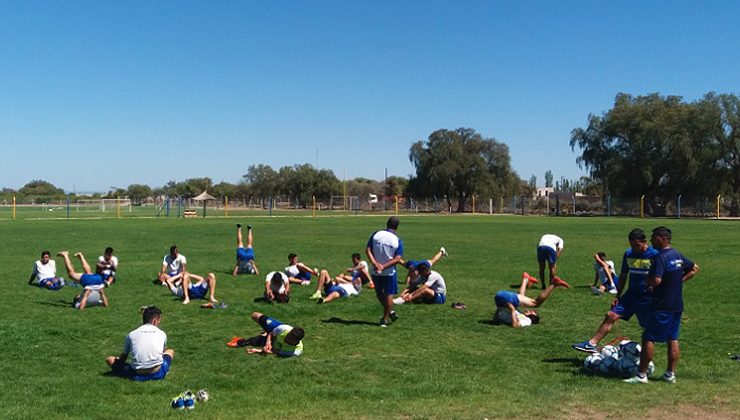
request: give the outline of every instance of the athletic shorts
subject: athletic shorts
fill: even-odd
[[[100,285],[104,284],[103,278],[99,275],[95,274],[82,274],[80,280],[80,284],[83,286],[91,286]]]
[[[237,260],[240,261],[250,261],[255,259],[255,256],[253,248],[249,247],[249,248],[238,247],[236,251]]]
[[[297,276],[295,278],[305,281],[310,281],[311,277],[311,273],[307,272],[299,272]]]
[[[139,374],[132,368],[130,364],[123,362],[119,360],[114,363],[112,367],[112,371],[114,375],[130,379],[136,381],[140,381],[159,380],[164,379],[169,370],[172,360],[171,356],[165,354],[163,357],[163,361],[159,370],[153,373],[144,375]]]
[[[682,312],[673,312],[651,311],[648,320],[647,324],[643,333],[643,339],[648,341],[657,342],[662,342],[678,340],[679,336]]]
[[[446,301],[446,295],[438,292],[435,292],[433,304],[444,304]]]
[[[206,295],[208,292],[208,287],[207,283],[204,282],[199,285],[193,286],[192,286],[188,289],[189,297],[195,299],[203,299]]]
[[[270,333],[276,328],[284,324],[276,319],[269,317],[263,314],[258,320],[259,325],[262,327],[265,332]]]
[[[39,287],[44,288],[55,291],[61,289],[65,284],[63,278],[57,278],[57,281],[54,281],[55,278],[48,278],[39,280],[38,285]]]
[[[375,287],[375,291],[377,296],[381,297],[385,295],[394,295],[398,293],[397,277],[395,273],[393,275],[387,276],[383,276],[373,275],[372,277]]]
[[[519,307],[520,303],[518,296],[518,294],[513,292],[504,290],[497,292],[494,298],[495,303],[497,307],[503,307],[503,308],[507,307],[507,304],[510,303],[515,307]]]
[[[651,309],[651,302],[641,303],[640,304],[639,299],[628,293],[619,298],[617,304],[611,307],[611,312],[619,315],[621,319],[627,321],[631,318],[633,314],[637,315],[639,325],[643,328],[647,328],[647,321],[649,320]]]
[[[327,296],[333,292],[337,292],[339,295],[339,297],[346,297],[347,295],[347,291],[343,288],[338,285],[331,285],[330,287],[325,290],[325,292]]]
[[[538,246],[537,251],[537,261],[541,263],[547,261],[551,264],[555,264],[557,259],[557,255],[556,251],[552,248],[548,246]]]

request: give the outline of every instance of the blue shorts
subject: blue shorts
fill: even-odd
[[[128,363],[118,361],[112,365],[112,374],[136,381],[140,381],[159,380],[164,379],[169,370],[172,360],[171,356],[165,354],[163,357],[163,361],[159,370],[153,373],[144,375],[138,374],[136,372]]]
[[[48,278],[39,280],[38,285],[39,287],[44,288],[55,291],[60,289],[66,284],[62,278]]]
[[[255,256],[253,248],[249,247],[249,248],[238,247],[236,251],[237,260],[240,261],[250,261],[255,259]]]
[[[188,290],[189,297],[195,299],[203,299],[206,295],[208,292],[208,288],[207,283],[204,282],[197,286],[191,286]]]
[[[537,249],[537,260],[539,263],[543,263],[547,260],[551,265],[556,263],[557,257],[557,253],[553,248],[546,246],[539,246]]]
[[[494,298],[495,303],[497,307],[507,307],[507,304],[510,303],[515,307],[519,307],[520,303],[518,296],[518,294],[513,292],[506,290],[497,292]]]
[[[307,272],[299,272],[297,276],[295,278],[306,281],[310,281],[311,277],[311,273]]]
[[[103,285],[104,283],[103,279],[100,275],[96,274],[82,274],[80,280],[80,284],[83,286],[88,286]]]
[[[433,303],[436,304],[444,304],[446,301],[446,295],[441,293],[435,292],[434,301]]]
[[[336,291],[339,295],[339,297],[346,297],[347,293],[345,289],[337,285],[331,285],[330,287],[325,290],[325,292],[327,296],[332,293]]]
[[[258,319],[258,324],[262,327],[265,332],[270,333],[276,328],[283,324],[283,323],[273,318],[263,315]]]
[[[383,276],[373,275],[372,277],[375,287],[376,296],[381,297],[385,295],[394,295],[398,293],[397,276],[395,273],[393,275],[387,276]]]
[[[673,312],[651,311],[647,324],[643,333],[643,339],[648,341],[657,342],[662,342],[678,340],[679,336],[682,312]]]
[[[619,315],[621,319],[627,321],[635,314],[637,315],[638,323],[642,328],[646,328],[650,315],[652,303],[649,301],[640,304],[639,299],[628,293],[620,297],[616,305],[611,306],[611,312]]]

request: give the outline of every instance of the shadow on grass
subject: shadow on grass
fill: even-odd
[[[325,320],[321,320],[321,322],[326,323],[336,323],[346,325],[367,325],[375,327],[379,326],[377,322],[373,322],[361,320],[347,320],[336,317],[332,317]]]
[[[37,302],[38,304],[57,307],[72,308],[74,309],[70,301],[60,299],[55,302],[43,302],[41,301]]]
[[[542,360],[543,362],[548,363],[561,364],[567,366],[580,368],[583,364],[583,360],[573,357],[571,358],[547,358]]]
[[[486,324],[488,325],[495,326],[502,325],[500,324],[494,323],[492,319],[485,319],[483,320],[479,320],[478,322],[482,324]]]

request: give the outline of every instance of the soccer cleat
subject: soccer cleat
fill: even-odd
[[[322,298],[322,295],[320,291],[316,291],[313,295],[311,295],[309,299],[318,299]]]
[[[594,295],[601,295],[603,293],[599,288],[595,286],[591,286],[591,290]]]
[[[383,328],[386,328],[388,325],[388,321],[383,318],[381,318],[378,325]]]
[[[642,377],[638,374],[631,378],[623,380],[624,383],[635,384],[646,384],[648,383],[648,379],[647,375],[646,375]]]
[[[241,338],[237,336],[234,336],[231,341],[227,343],[227,346],[232,347],[238,347],[238,343]]]
[[[254,227],[250,224],[248,226],[247,224],[247,229],[250,230]]]
[[[522,278],[527,280],[528,282],[528,286],[531,286],[535,284],[539,283],[538,279],[537,279],[526,272],[523,272],[522,277]]]
[[[181,394],[171,400],[171,407],[176,409],[180,409],[181,410],[185,408],[185,402],[182,394]]]
[[[319,297],[317,301],[317,304],[322,304],[324,303],[324,299],[323,297]]]
[[[401,305],[405,303],[404,299],[402,297],[398,297],[392,300],[395,305]]]
[[[576,350],[588,353],[598,353],[597,345],[591,344],[588,340],[586,341],[574,344],[571,347]]]
[[[391,311],[389,315],[391,320],[394,322],[398,319],[397,313],[395,311]]]
[[[440,251],[443,257],[448,257],[448,253],[445,248],[446,247],[440,247],[440,248],[439,252]]]
[[[675,374],[670,374],[669,376],[668,372],[666,372],[661,376],[661,380],[669,384],[675,384],[676,382],[676,378]]]
[[[194,409],[195,405],[195,398],[192,392],[188,390],[184,394],[183,399],[184,403],[184,407],[188,409]]]
[[[554,277],[552,280],[552,284],[556,287],[564,287],[568,289],[572,288],[571,287],[569,284],[560,278],[558,277]]]
[[[243,226],[241,224],[237,223],[236,226],[237,228],[241,228]]]

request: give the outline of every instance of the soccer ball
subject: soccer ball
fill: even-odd
[[[618,371],[618,361],[611,357],[603,358],[602,362],[599,364],[598,369],[599,374],[606,376],[614,376]]]
[[[639,367],[635,360],[628,358],[623,358],[619,360],[619,370],[621,377],[625,378],[629,378],[633,377],[638,373]]]
[[[602,359],[601,355],[596,353],[597,354],[592,354],[587,357],[584,361],[583,368],[585,372],[591,374],[595,373],[598,369],[600,364],[602,363]]]
[[[196,394],[196,399],[200,402],[207,402],[209,399],[209,394],[207,390],[205,389],[200,389]]]
[[[636,362],[638,362],[640,357],[641,348],[640,344],[635,342],[631,341],[624,344],[620,345],[618,355],[619,358],[630,358]]]
[[[601,353],[600,353],[603,359],[610,358],[617,359],[619,358],[618,349],[617,347],[610,345],[608,345],[603,347]]]
[[[651,361],[650,360],[648,367],[647,375],[650,376],[654,373],[655,367],[654,363]]]

